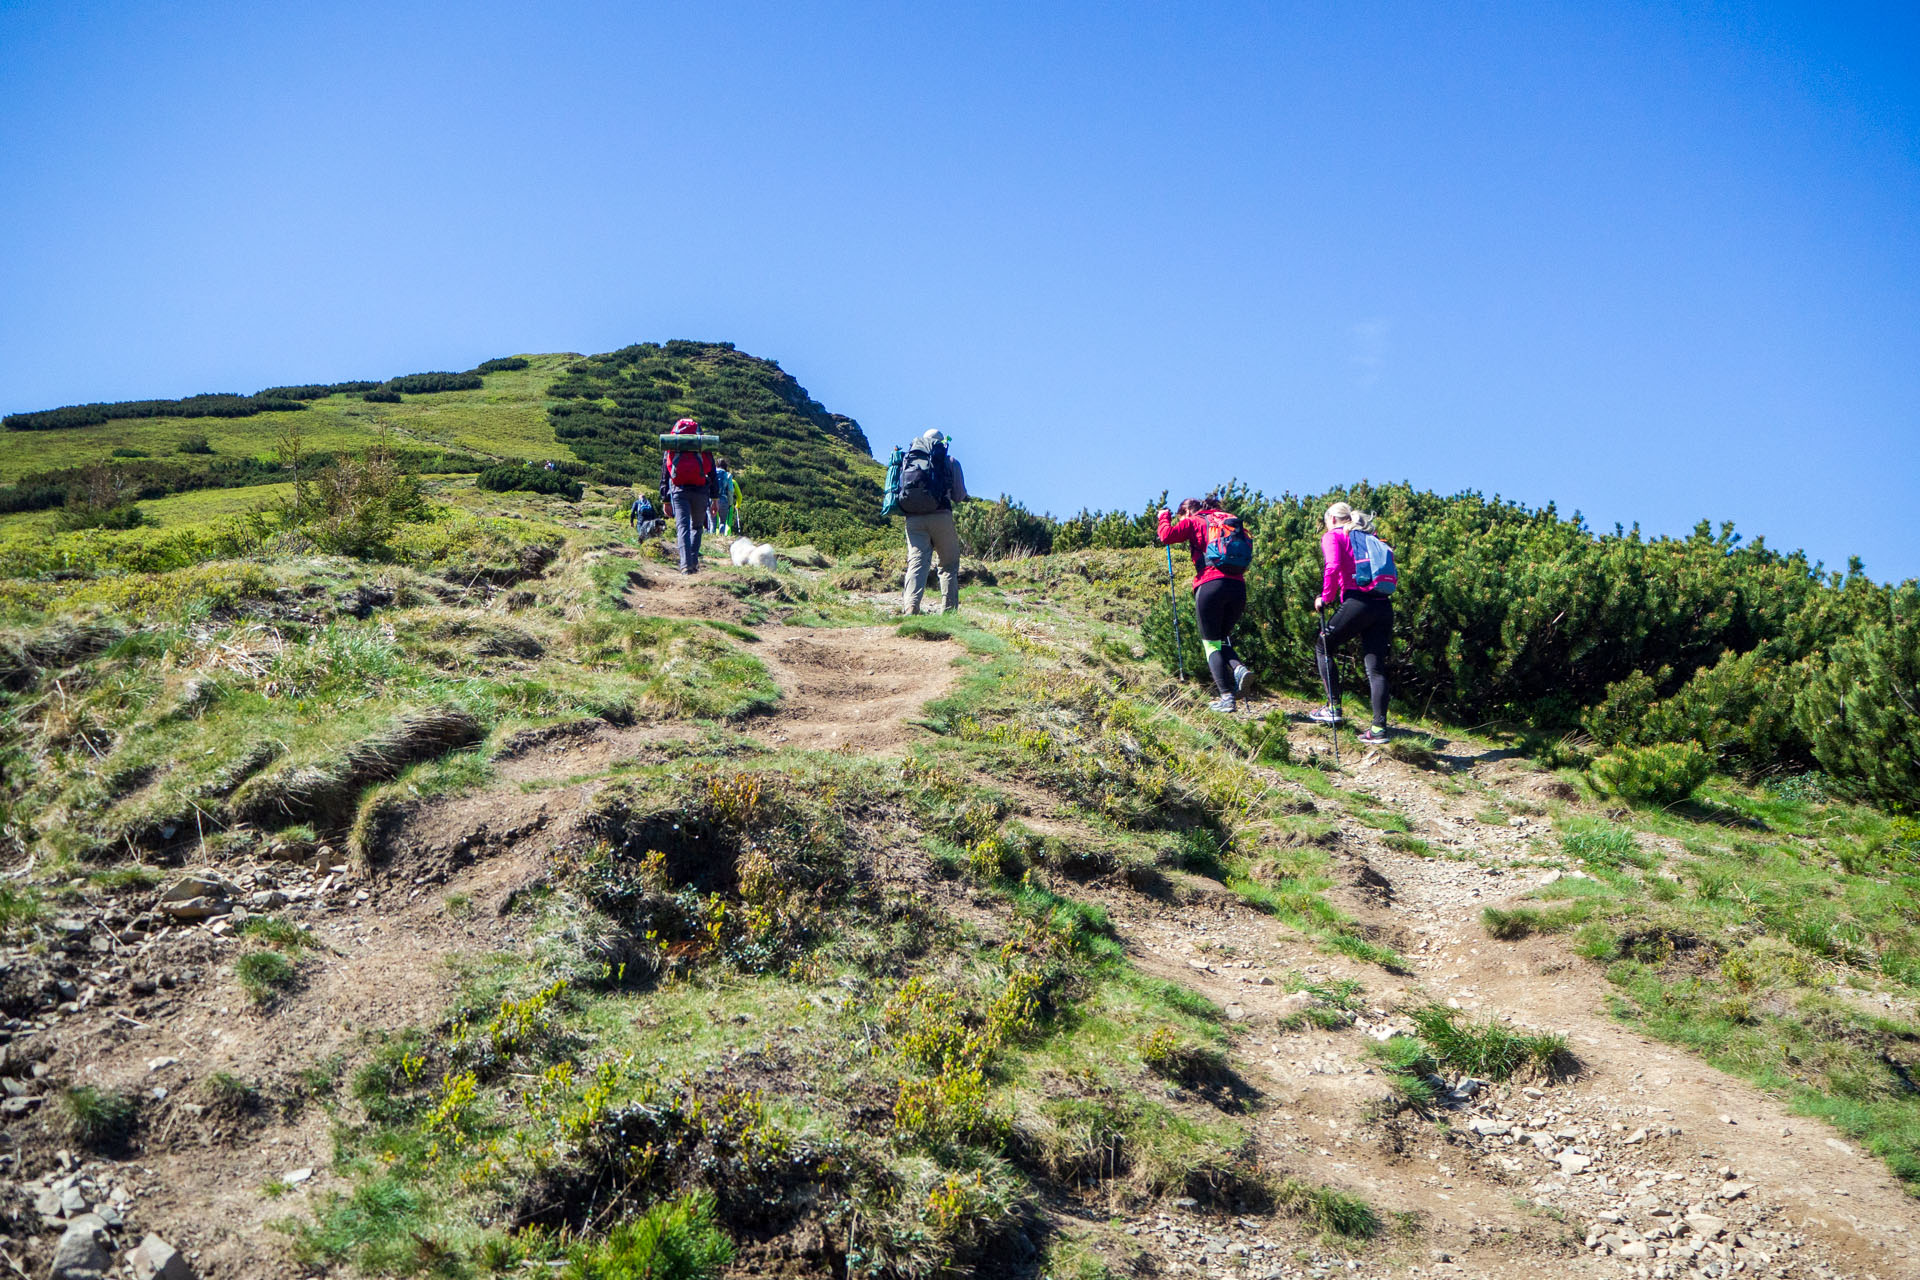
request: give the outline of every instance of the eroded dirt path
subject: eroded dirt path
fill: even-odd
[[[1479,912],[1547,881],[1544,818],[1482,819],[1498,801],[1534,806],[1552,779],[1505,765],[1502,753],[1458,742],[1435,774],[1378,755],[1347,752],[1333,784],[1400,813],[1436,855],[1422,857],[1390,847],[1379,832],[1322,800],[1320,814],[1336,821],[1330,852],[1350,884],[1335,894],[1350,913],[1408,958],[1409,972],[1396,975],[1327,951],[1205,879],[1185,876],[1169,903],[1108,886],[1095,888],[1141,968],[1209,996],[1245,1031],[1234,1064],[1265,1097],[1258,1140],[1278,1167],[1356,1190],[1384,1209],[1420,1215],[1422,1247],[1362,1254],[1358,1274],[1881,1277],[1920,1276],[1920,1209],[1877,1160],[1759,1090],[1608,1016],[1609,987],[1596,967],[1569,955],[1564,938],[1497,942],[1481,928]],[[1447,1100],[1440,1125],[1409,1112],[1382,1120],[1389,1089],[1368,1049],[1409,1024],[1390,1011],[1434,1000],[1523,1028],[1565,1033],[1580,1064],[1571,1079],[1485,1088]],[[1252,1275],[1312,1276],[1346,1265],[1338,1250],[1261,1270],[1272,1251],[1258,1227],[1151,1220],[1143,1230],[1172,1264],[1197,1245],[1220,1259],[1249,1258]],[[1365,984],[1366,1006],[1350,1028],[1282,1030],[1303,1005],[1283,984],[1290,971],[1322,986],[1347,977]],[[1325,735],[1302,723],[1293,733],[1296,755],[1327,749]],[[1451,793],[1434,784],[1447,775],[1464,784]]]
[[[773,624],[760,627],[751,652],[768,667],[783,692],[780,707],[743,725],[747,732],[773,746],[807,749],[843,749],[867,754],[898,752],[917,732],[908,721],[953,686],[954,646],[934,640],[896,635],[894,627],[791,628]],[[673,571],[656,569],[629,589],[626,601],[638,612],[681,618],[739,620],[748,613],[737,597],[704,577],[684,577]]]

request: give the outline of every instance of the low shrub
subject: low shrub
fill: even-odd
[[[1706,753],[1692,742],[1618,748],[1596,760],[1591,767],[1591,773],[1597,785],[1604,791],[1636,804],[1674,804],[1686,800],[1706,779],[1710,765]]]
[[[476,487],[495,492],[522,491],[560,495],[571,501],[579,501],[585,488],[580,482],[560,472],[522,463],[496,465],[481,472],[476,479]]]

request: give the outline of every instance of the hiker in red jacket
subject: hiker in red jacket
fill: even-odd
[[[1158,517],[1158,540],[1164,544],[1187,543],[1194,566],[1193,592],[1199,632],[1209,669],[1219,693],[1209,709],[1230,713],[1237,709],[1237,699],[1249,676],[1249,668],[1237,658],[1230,633],[1243,614],[1246,602],[1245,569],[1250,562],[1252,545],[1237,516],[1220,509],[1215,498],[1204,501],[1189,498],[1180,504],[1178,518],[1163,508]]]
[[[698,572],[702,533],[707,527],[710,490],[717,469],[711,452],[663,450],[661,487],[674,516],[680,568],[684,575]],[[673,426],[672,435],[699,435],[699,423],[693,418],[682,418]]]

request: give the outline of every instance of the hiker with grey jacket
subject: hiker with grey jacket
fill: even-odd
[[[908,552],[902,607],[906,614],[918,614],[935,554],[939,560],[944,613],[958,610],[960,544],[953,516],[953,504],[969,499],[960,463],[948,453],[948,438],[940,431],[927,431],[891,459],[883,511],[899,511],[905,518]]]

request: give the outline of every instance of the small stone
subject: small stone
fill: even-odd
[[[1248,1015],[1244,1006],[1235,1002],[1226,1005],[1224,1011],[1228,1021],[1235,1023],[1245,1021]]]
[[[149,1073],[157,1072],[178,1062],[177,1057],[161,1056],[147,1060],[147,1069]]]
[[[1564,1173],[1570,1176],[1583,1172],[1591,1166],[1593,1160],[1588,1156],[1569,1151],[1565,1151],[1558,1156],[1557,1160]]]
[[[82,1214],[88,1211],[89,1206],[84,1194],[77,1187],[68,1186],[60,1194],[60,1212],[65,1216]]]
[[[139,1246],[129,1252],[127,1260],[137,1280],[194,1280],[194,1272],[187,1259],[162,1238],[151,1233],[146,1235]]]
[[[1500,1136],[1508,1134],[1511,1130],[1512,1126],[1506,1123],[1483,1119],[1479,1119],[1472,1122],[1469,1126],[1473,1132],[1482,1136]]]
[[[1751,1188],[1751,1184],[1735,1182],[1726,1182],[1715,1193],[1720,1200],[1731,1200],[1745,1196]]]
[[[49,1280],[103,1280],[112,1266],[112,1258],[98,1241],[96,1224],[76,1223],[66,1229],[55,1248],[49,1272]]]
[[[1647,1138],[1647,1132],[1645,1128],[1637,1128],[1623,1140],[1624,1144],[1629,1145],[1634,1145],[1644,1142]]]
[[[1725,1220],[1717,1216],[1702,1214],[1688,1214],[1684,1220],[1689,1230],[1705,1240],[1713,1240],[1725,1230]]]
[[[284,1174],[282,1181],[290,1185],[297,1185],[312,1178],[315,1170],[311,1167],[304,1167]]]
[[[1640,1259],[1650,1257],[1651,1251],[1646,1241],[1629,1241],[1622,1244],[1616,1252],[1619,1257],[1633,1259]]]

